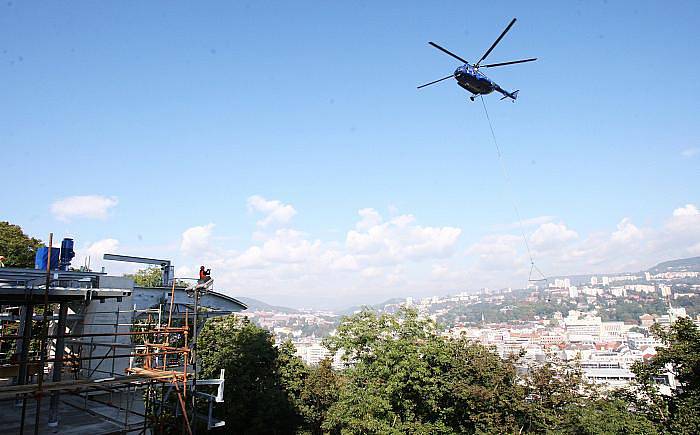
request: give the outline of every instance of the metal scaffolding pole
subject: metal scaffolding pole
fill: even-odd
[[[23,385],[27,383],[28,379],[28,368],[27,366],[28,354],[32,332],[34,307],[32,304],[28,304],[21,307],[22,316],[21,317],[18,336],[21,337],[17,345],[17,350],[20,356],[19,368],[19,372],[17,380],[17,384]]]

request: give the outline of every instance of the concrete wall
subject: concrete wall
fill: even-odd
[[[128,332],[132,329],[127,324],[132,323],[132,315],[128,313],[118,313],[118,311],[126,311],[133,310],[133,296],[125,297],[120,301],[116,299],[107,299],[103,302],[92,300],[84,309],[84,321],[83,333],[103,333]],[[115,350],[117,355],[130,353],[131,336],[126,335],[86,338],[81,339],[85,342],[91,342],[95,345],[83,345],[82,357],[113,355]],[[97,379],[126,374],[125,370],[129,364],[129,358],[118,358],[114,359],[83,361],[83,367],[87,369],[83,371],[83,376]],[[100,288],[116,288],[133,290],[133,279],[122,277],[101,276],[100,281]]]

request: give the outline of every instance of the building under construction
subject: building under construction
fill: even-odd
[[[0,268],[0,420],[3,424],[2,433],[114,434],[119,433],[193,433],[224,426],[225,422],[217,419],[216,403],[223,402],[224,372],[216,379],[197,379],[196,350],[197,332],[208,318],[246,310],[246,306],[235,299],[211,290],[211,282],[179,286],[170,261],[105,254],[105,259],[157,265],[162,271],[162,287],[138,287],[129,277],[111,276],[103,272],[68,270],[72,253],[72,240],[56,252],[49,247],[38,253],[36,269]]]

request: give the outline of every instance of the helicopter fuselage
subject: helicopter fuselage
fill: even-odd
[[[466,64],[456,69],[454,73],[454,77],[459,85],[461,87],[475,95],[484,94],[482,95],[488,94],[499,88],[498,86],[476,68],[469,64]]]

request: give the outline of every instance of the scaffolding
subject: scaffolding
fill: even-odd
[[[208,308],[204,316],[200,307],[200,290],[193,286],[191,304],[175,303],[176,284],[172,282],[169,301],[163,299],[151,308],[137,310],[136,305],[125,306],[131,299],[131,290],[119,288],[99,288],[99,282],[105,274],[55,271],[47,267],[46,271],[0,268],[0,419],[5,427],[2,433],[56,433],[60,424],[60,433],[135,433],[146,434],[173,433],[194,434],[198,429],[220,427],[226,423],[213,417],[213,404],[223,402],[224,375],[223,370],[218,379],[197,380],[196,349],[197,332],[207,318],[217,314]],[[198,391],[198,387],[215,388],[214,392]]]

